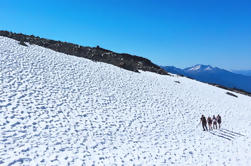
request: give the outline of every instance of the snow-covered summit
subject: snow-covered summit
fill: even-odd
[[[0,36],[0,148],[0,165],[114,165],[183,165],[251,165],[251,122],[251,106],[250,97],[238,94],[237,98],[226,94],[227,91],[199,82],[182,77],[161,75],[149,72],[143,72],[137,73],[125,70],[105,63],[95,62],[82,58],[71,56],[34,45],[23,46],[17,41]],[[200,125],[198,125],[201,114],[208,116],[220,114],[222,118],[222,130],[215,130],[211,132],[203,132]]]
[[[196,64],[198,65],[195,65],[191,67],[186,68],[183,70],[190,71],[208,71],[216,69],[216,68],[213,67],[209,65]]]

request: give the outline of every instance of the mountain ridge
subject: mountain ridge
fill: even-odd
[[[231,70],[231,72],[238,74],[244,75],[247,76],[251,76],[251,70]]]
[[[139,72],[139,70],[148,71],[156,73],[163,75],[169,75],[168,73],[159,66],[153,63],[149,60],[145,58],[125,53],[116,53],[112,51],[102,48],[98,46],[96,47],[92,47],[82,46],[75,44],[67,42],[58,41],[44,38],[41,38],[37,36],[31,35],[27,35],[20,33],[15,33],[7,31],[0,31],[0,36],[2,36],[10,38],[19,41],[21,45],[26,46],[26,42],[32,44],[33,44],[54,50],[55,51],[63,53],[80,57],[82,57],[95,61],[102,62],[114,65],[124,69],[136,72]]]

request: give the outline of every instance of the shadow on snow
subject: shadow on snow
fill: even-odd
[[[212,134],[212,135],[220,137],[230,141],[238,137],[244,136],[246,136],[242,134],[237,132],[231,131],[227,129],[221,129],[217,130],[213,130],[208,132]]]

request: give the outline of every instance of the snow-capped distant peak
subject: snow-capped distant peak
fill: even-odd
[[[201,65],[197,65],[193,67],[188,70],[193,70],[193,71],[201,69]]]
[[[186,70],[191,71],[206,71],[213,70],[213,67],[209,65],[203,65],[199,64],[197,65],[196,65],[192,67],[186,69]]]

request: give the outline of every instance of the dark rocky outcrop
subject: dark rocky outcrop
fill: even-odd
[[[234,97],[238,98],[238,96],[232,93],[228,92],[225,93],[227,94]]]
[[[71,43],[52,40],[47,39],[34,36],[35,35],[26,35],[19,33],[14,33],[6,31],[0,31],[0,36],[3,36],[14,39],[20,42],[21,45],[26,46],[25,42],[28,43],[37,45],[54,50],[54,51],[61,52],[67,54],[85,58],[95,61],[108,63],[131,71],[138,72],[140,71],[138,70],[148,71],[164,75],[169,75],[168,73],[157,65],[154,64],[149,60],[145,58],[123,53],[117,53],[98,47],[100,46],[94,47],[85,47]]]

